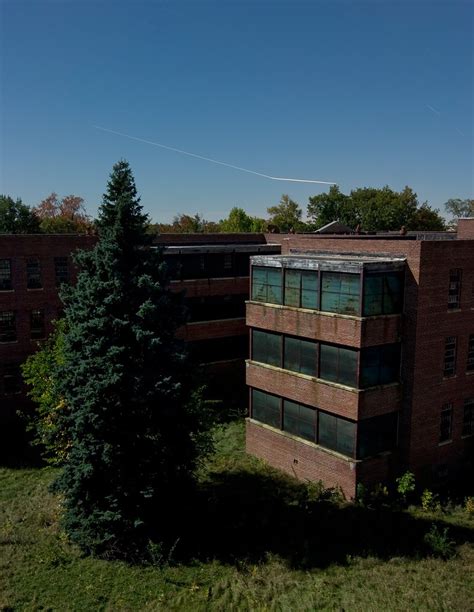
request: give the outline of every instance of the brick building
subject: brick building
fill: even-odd
[[[185,292],[191,320],[179,333],[187,340],[197,361],[205,364],[206,381],[209,385],[211,398],[218,399],[238,388],[245,394],[245,380],[244,361],[248,354],[248,334],[245,322],[245,301],[248,297],[249,275],[249,259],[251,255],[280,253],[280,245],[268,245],[263,234],[170,235],[158,236],[154,243],[162,247],[172,275],[172,289]],[[20,374],[20,366],[29,354],[35,351],[40,341],[48,336],[52,329],[52,321],[60,315],[61,307],[58,290],[61,283],[75,282],[75,271],[71,257],[73,250],[93,248],[96,240],[93,236],[63,234],[59,235],[4,235],[0,236],[0,423],[18,424],[15,412],[27,404]],[[3,433],[8,436],[11,427],[3,427]]]
[[[472,468],[474,455],[474,248],[472,225],[466,219],[462,224],[462,240],[454,234],[422,234],[406,236],[329,236],[305,235],[271,236],[282,245],[282,256],[252,258],[252,294],[247,306],[247,323],[251,330],[251,353],[247,365],[247,383],[250,388],[250,409],[247,424],[247,451],[302,479],[321,480],[328,486],[341,486],[348,499],[355,496],[358,482],[368,485],[390,480],[407,469],[414,470],[418,483],[435,484]]]

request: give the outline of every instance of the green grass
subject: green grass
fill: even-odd
[[[216,452],[200,470],[200,497],[182,512],[187,526],[168,535],[173,546],[156,547],[157,559],[165,563],[137,566],[85,557],[68,542],[58,525],[60,501],[47,490],[56,472],[52,469],[0,469],[0,610],[295,610],[468,610],[474,608],[474,518],[461,508],[451,508],[448,512],[424,513],[418,508],[407,512],[363,509],[319,496],[317,487],[309,487],[284,476],[243,452],[243,423],[232,423],[216,429]],[[446,561],[431,557],[423,547],[423,537],[433,524],[449,527],[451,537],[456,543],[456,556]]]

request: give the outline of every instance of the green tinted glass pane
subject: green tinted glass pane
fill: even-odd
[[[402,277],[398,274],[387,274],[385,278],[384,287],[384,303],[383,310],[384,314],[393,314],[401,312],[402,308]]]
[[[267,271],[267,281],[269,285],[272,285],[281,287],[282,283],[282,270],[279,268],[268,268]]]
[[[345,294],[341,293],[339,299],[339,304],[337,312],[344,314],[357,315],[359,312],[359,295]]]
[[[337,418],[329,414],[323,412],[319,412],[319,437],[318,441],[320,445],[330,449],[337,450]]]
[[[321,310],[329,312],[339,312],[339,305],[340,293],[333,293],[326,291],[323,289],[321,297]]]
[[[253,267],[252,270],[253,277],[254,281],[258,281],[260,283],[266,283],[267,279],[267,270],[266,268],[258,267]]]
[[[284,416],[289,418],[298,419],[300,414],[300,405],[297,403],[286,400],[284,400]]]
[[[285,286],[300,289],[301,275],[300,271],[296,270],[287,269],[285,272]]]
[[[252,393],[252,418],[277,428],[280,428],[280,399],[277,397],[254,389]]]
[[[285,289],[285,304],[290,306],[299,307],[300,305],[300,291],[298,287],[298,289],[287,287]]]
[[[383,293],[383,276],[378,276],[366,275],[364,281],[364,292],[365,296],[372,295],[378,295]]]
[[[300,372],[307,375],[312,376],[316,376],[317,372],[316,370],[317,364],[317,344],[313,342],[307,341],[301,341],[300,346]]]
[[[335,292],[340,293],[341,277],[340,273],[323,272],[322,275],[322,290],[325,291]]]
[[[360,276],[357,274],[341,274],[341,285],[340,292],[346,294],[355,295],[359,295],[360,280]]]
[[[337,448],[338,452],[351,457],[355,455],[355,434],[356,428],[355,423],[343,420],[344,419],[337,418]]]
[[[313,310],[318,308],[318,292],[307,289],[302,289],[301,296],[301,307],[304,308],[313,309]]]
[[[388,345],[386,346],[380,347],[380,384],[388,384],[399,380],[400,360],[400,345]]]
[[[382,294],[373,294],[371,295],[365,295],[364,300],[364,316],[371,316],[381,314],[383,311],[383,298]]]
[[[302,284],[302,288],[318,292],[318,272],[301,272]]]
[[[341,349],[339,351],[339,369],[338,382],[349,386],[356,387],[357,383],[357,351],[348,349]]]
[[[272,334],[256,330],[253,330],[252,335],[252,359],[259,362],[280,367],[281,359],[281,345],[282,339],[280,335],[276,334]]]
[[[252,299],[258,301],[267,301],[267,285],[260,282],[254,279],[252,285]]]
[[[337,381],[338,373],[338,348],[330,345],[320,344],[320,378],[331,381]]]
[[[268,285],[267,292],[267,301],[270,303],[281,304],[282,302],[282,287],[280,286],[276,286]]]
[[[299,340],[292,338],[285,338],[285,349],[284,368],[291,371],[299,372],[300,354],[300,344]]]
[[[285,400],[283,410],[284,426],[284,430],[303,438],[314,442],[315,438],[316,410]]]

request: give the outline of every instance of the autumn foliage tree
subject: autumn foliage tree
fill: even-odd
[[[48,233],[86,233],[91,231],[93,227],[91,220],[85,210],[83,198],[73,195],[69,195],[61,198],[54,192],[43,200],[34,209],[35,214],[40,220],[40,227],[43,232]]]

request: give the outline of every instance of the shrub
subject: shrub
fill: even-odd
[[[406,503],[407,498],[409,494],[414,492],[415,488],[415,478],[413,473],[407,470],[403,475],[396,479],[397,487],[397,491],[401,496]]]
[[[450,540],[447,527],[441,531],[434,523],[429,532],[426,533],[424,537],[424,542],[431,554],[434,556],[446,559],[452,558],[456,553],[455,544],[454,540]]]

